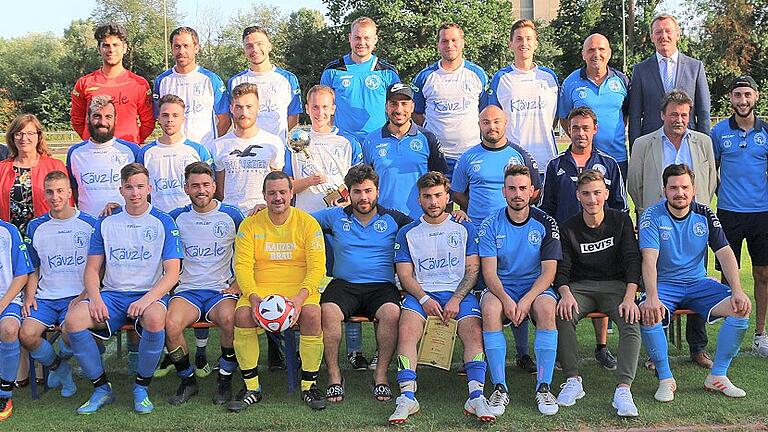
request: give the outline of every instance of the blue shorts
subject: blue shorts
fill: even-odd
[[[467,317],[482,318],[479,302],[476,296],[470,293],[465,296],[460,303],[458,312],[455,318],[458,322]],[[401,302],[401,308],[412,311],[418,314],[425,320],[427,316],[418,300],[413,296],[406,293]],[[426,294],[439,303],[443,308],[451,298],[454,292],[449,291],[442,291],[440,292],[427,292]]]
[[[231,294],[225,294],[218,290],[210,289],[191,289],[179,292],[171,296],[169,303],[177,298],[185,300],[198,310],[198,321],[204,320],[206,322],[210,322],[208,315],[211,310],[222,301],[226,299],[233,299],[237,302],[238,296]]]
[[[660,301],[667,311],[666,315],[662,323],[664,327],[668,326],[672,314],[678,309],[691,309],[703,317],[706,317],[708,323],[712,323],[722,318],[717,316],[713,317],[711,314],[712,309],[724,301],[730,298],[732,293],[731,289],[727,286],[717,281],[707,278],[686,285],[661,282],[657,284],[657,289]],[[641,305],[645,300],[644,295],[639,302]]]
[[[530,290],[532,286],[515,286],[511,287],[505,287],[505,291],[516,303]],[[559,296],[551,286],[537,296],[538,297],[551,297],[556,303],[559,299]],[[512,323],[505,315],[502,320],[503,325],[509,325]],[[482,293],[481,298],[487,294],[492,294],[490,290],[487,289]],[[532,316],[528,316],[531,320],[535,325],[535,321]]]
[[[20,304],[16,303],[10,303],[0,314],[0,321],[6,318],[15,318],[21,325],[22,319],[22,308]]]
[[[107,329],[92,329],[90,333],[99,338],[105,340],[116,333],[120,328],[131,320],[127,315],[127,310],[132,303],[140,299],[147,292],[131,292],[109,291],[101,291],[101,297],[108,310],[109,318],[106,323]],[[140,322],[139,317],[132,320],[136,331],[141,337],[142,329]],[[156,301],[167,309],[168,294]]]
[[[68,304],[77,296],[72,296],[59,299],[37,299],[37,311],[30,307],[30,314],[26,319],[32,319],[39,322],[49,329],[53,329],[54,327],[63,323],[68,310]]]

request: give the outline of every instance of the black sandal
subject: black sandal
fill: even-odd
[[[384,383],[375,384],[372,391],[375,400],[382,402],[387,402],[392,400],[393,396],[392,390],[388,384]]]
[[[344,380],[342,377],[341,383],[333,384],[329,385],[326,390],[326,394],[325,397],[328,402],[333,403],[339,403],[343,401],[345,397],[345,391]],[[335,401],[330,401],[329,398],[340,398]]]

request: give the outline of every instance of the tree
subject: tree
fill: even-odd
[[[66,83],[73,85],[79,77],[91,72],[101,66],[101,59],[98,52],[97,44],[94,38],[95,22],[91,19],[78,19],[72,21],[67,29],[64,30],[63,44],[65,51],[64,56],[61,61],[61,69],[64,74],[64,78]]]
[[[283,55],[285,67],[298,76],[304,95],[312,85],[319,84],[320,77],[325,66],[330,60],[338,56],[343,50],[344,43],[343,36],[326,25],[324,17],[320,11],[303,8],[298,11],[291,13],[281,32],[281,37],[286,43]]]

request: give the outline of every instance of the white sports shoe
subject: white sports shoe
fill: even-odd
[[[664,402],[670,402],[674,400],[674,393],[676,389],[676,382],[673,377],[668,379],[659,380],[659,386],[654,396],[657,401]]]
[[[707,391],[720,392],[729,397],[738,398],[746,397],[746,392],[742,389],[737,387],[725,376],[715,376],[709,373],[705,379],[704,386]]]
[[[465,414],[475,415],[481,422],[492,422],[496,420],[496,416],[491,411],[488,400],[482,395],[473,399],[469,399],[465,402],[464,409]]]
[[[753,340],[752,348],[754,353],[761,357],[768,357],[768,333],[764,333],[760,335],[754,335]]]
[[[396,407],[394,413],[389,418],[389,424],[401,424],[406,423],[409,416],[419,413],[420,408],[419,401],[411,399],[401,394],[396,400]]]
[[[617,411],[617,415],[623,417],[637,417],[639,414],[636,406],[634,403],[630,388],[626,387],[617,387],[614,394],[612,405]]]
[[[561,384],[561,389],[562,389],[557,397],[557,401],[558,405],[567,407],[575,404],[577,400],[585,396],[582,384],[582,378],[579,376],[568,378],[565,383]]]
[[[549,391],[549,387],[545,384],[542,384],[539,389],[536,393],[536,400],[538,408],[541,414],[546,415],[553,415],[557,413],[559,409],[557,400],[553,394]]]
[[[505,413],[505,409],[509,402],[509,397],[507,392],[503,385],[497,384],[494,390],[489,399],[489,406],[491,412],[494,416],[499,417]]]

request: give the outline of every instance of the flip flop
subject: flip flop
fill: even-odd
[[[381,402],[386,402],[392,400],[393,396],[392,390],[388,384],[384,383],[375,384],[372,391],[374,399]]]
[[[343,377],[340,383],[332,384],[327,387],[326,392],[326,400],[331,403],[339,403],[343,401],[345,397],[345,382]],[[340,398],[335,401],[330,401],[329,398]]]

